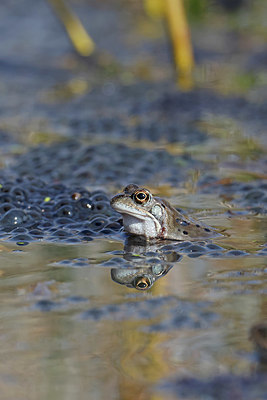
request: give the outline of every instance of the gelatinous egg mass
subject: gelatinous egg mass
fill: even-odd
[[[96,236],[103,236],[117,232],[121,229],[120,216],[110,207],[109,198],[104,192],[98,190],[91,192],[82,187],[75,187],[62,184],[48,184],[41,179],[28,176],[12,180],[2,179],[0,189],[0,239],[16,241],[18,245],[25,245],[32,241],[36,240],[73,242],[90,241]]]

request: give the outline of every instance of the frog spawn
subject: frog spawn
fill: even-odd
[[[55,143],[48,146],[41,145],[36,147],[31,148],[28,152],[17,157],[11,168],[13,173],[22,177],[33,174],[38,177],[40,176],[49,182],[58,181],[67,183],[70,186],[76,186],[78,181],[80,185],[100,185],[104,187],[112,183],[120,187],[134,180],[141,182],[162,182],[176,185],[185,179],[187,175],[187,165],[198,167],[202,164],[187,155],[175,156],[162,149],[148,150],[141,148],[134,148],[121,143],[109,143],[105,140],[104,144],[91,145],[87,146],[83,143],[77,140],[69,140],[65,142]],[[180,164],[178,172],[176,166]]]
[[[202,193],[208,194],[211,193],[217,193],[221,197],[223,201],[234,204],[236,207],[240,207],[244,208],[244,212],[251,212],[257,214],[267,214],[267,184],[265,179],[259,179],[253,182],[238,182],[227,178],[224,182],[220,180],[214,175],[209,174],[202,176],[198,183],[199,189]]]
[[[53,184],[47,185],[42,179],[27,177],[29,178],[18,178],[12,181],[2,178],[0,189],[0,238],[16,241],[20,245],[26,244],[30,241],[35,240],[75,242],[86,241],[90,241],[96,236],[111,234],[117,232],[121,229],[121,225],[120,216],[113,211],[109,204],[109,200],[106,194],[101,191],[96,191],[90,192],[82,187],[68,187],[62,184]]]

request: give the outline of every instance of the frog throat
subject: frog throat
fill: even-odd
[[[127,212],[121,212],[123,217],[123,223],[126,231],[132,234],[145,236],[148,237],[157,237],[160,233],[162,228],[160,223],[149,211],[142,210],[142,213],[138,212],[134,212],[134,210],[127,210]]]

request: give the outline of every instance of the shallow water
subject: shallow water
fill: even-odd
[[[1,55],[0,68],[3,73],[0,120],[0,291],[1,301],[0,352],[1,356],[0,379],[1,400],[84,399],[171,400],[178,399],[245,399],[262,400],[266,398],[266,360],[250,338],[250,330],[253,325],[267,320],[266,243],[266,93],[262,88],[266,80],[264,38],[260,25],[265,7],[260,0],[231,16],[211,6],[207,15],[190,15],[197,62],[195,87],[189,93],[175,88],[163,28],[156,21],[148,19],[141,6],[134,2],[127,6],[118,2],[72,2],[74,7],[95,39],[100,52],[91,62],[76,58],[57,20],[45,2],[37,7],[31,0],[24,0],[18,7],[16,2],[1,6],[6,18],[0,22],[8,40],[0,43]],[[222,236],[206,241],[187,242],[159,241],[144,243],[129,237],[123,232],[120,216],[109,207],[109,199],[131,181],[145,186],[191,216],[221,232]],[[16,48],[21,49],[21,59],[17,56]]]
[[[262,233],[253,227],[253,218],[228,219],[227,230],[232,236],[211,241],[224,249],[222,255],[191,257],[193,253],[181,254],[183,258],[174,257],[175,251],[170,249],[161,260],[158,244],[146,247],[131,245],[123,252],[123,240],[104,238],[81,244],[68,244],[32,243],[21,247],[8,243],[2,243],[0,255],[1,275],[1,332],[0,337],[3,361],[0,374],[3,398],[15,398],[28,399],[89,397],[98,398],[132,398],[132,393],[137,393],[140,398],[166,398],[173,382],[160,386],[170,378],[191,376],[211,381],[213,376],[228,376],[254,377],[258,361],[248,338],[252,323],[266,319],[266,256],[258,254],[263,242]],[[123,284],[133,282],[135,276],[148,276],[151,280],[155,278],[154,285],[147,291],[138,291]],[[250,396],[258,390],[260,394],[258,398],[263,398],[265,379],[251,383]],[[213,225],[222,224],[222,215],[217,218],[208,217],[208,222]],[[246,255],[227,254],[232,249],[246,250]],[[240,237],[240,225],[247,234]],[[168,241],[167,247],[175,247],[174,243]],[[218,383],[209,382],[216,387]],[[162,267],[166,275],[162,276]],[[155,251],[159,252],[156,260]]]

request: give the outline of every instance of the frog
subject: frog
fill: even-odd
[[[111,207],[116,211],[122,215],[124,230],[132,235],[139,236],[147,240],[158,239],[163,239],[181,241],[188,240],[190,241],[209,238],[221,235],[215,229],[194,220],[176,209],[166,200],[159,197],[153,196],[149,189],[138,186],[137,184],[131,183],[124,188],[123,192],[115,195],[111,200]]]
[[[138,290],[146,290],[151,288],[156,281],[158,279],[166,275],[173,266],[174,265],[164,265],[158,264],[150,265],[143,264],[142,267],[135,267],[133,266],[129,268],[112,268],[110,272],[111,272],[111,277],[113,281],[120,284],[125,285],[130,288],[134,288]]]

